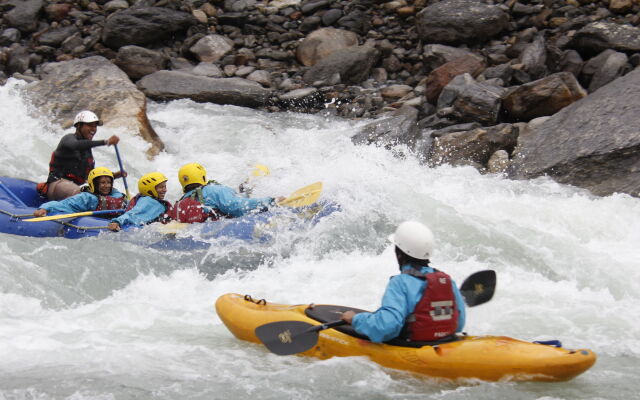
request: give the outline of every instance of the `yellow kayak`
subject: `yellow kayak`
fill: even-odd
[[[348,325],[320,331],[317,344],[300,354],[325,359],[332,357],[364,356],[385,367],[408,371],[433,377],[449,379],[479,379],[489,381],[507,380],[524,381],[563,381],[571,379],[589,369],[596,362],[596,355],[590,350],[584,349],[574,350],[523,341],[503,336],[459,336],[458,340],[415,347],[373,343],[361,337],[349,335],[355,331]],[[257,343],[261,343],[255,332],[256,328],[265,324],[281,321],[298,321],[318,325],[328,321],[312,319],[306,314],[323,314],[330,320],[339,319],[339,314],[349,307],[325,305],[291,305],[275,304],[254,300],[249,296],[230,293],[219,297],[216,302],[216,312],[228,329],[239,339]]]

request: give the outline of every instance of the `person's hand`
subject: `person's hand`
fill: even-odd
[[[115,232],[120,231],[121,227],[120,226],[117,222],[110,222],[107,226],[108,229]]]
[[[355,312],[351,310],[345,312],[341,314],[341,319],[349,324],[353,323],[352,322],[352,320],[355,314]]]
[[[115,135],[112,135],[110,138],[106,139],[106,145],[108,146],[115,145],[119,143],[119,137]]]
[[[45,209],[38,209],[32,214],[36,217],[42,217],[46,216],[47,212]]]
[[[129,174],[125,171],[117,171],[115,172],[114,173],[114,179],[116,179],[124,177],[126,178],[128,175]]]

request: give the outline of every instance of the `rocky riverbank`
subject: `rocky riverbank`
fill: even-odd
[[[635,0],[546,0],[542,1],[414,0],[306,0],[209,0],[175,1],[3,0],[0,4],[0,80],[13,77],[37,82],[26,90],[36,106],[65,125],[79,106],[100,111],[107,124],[133,120],[141,134],[151,143],[150,156],[163,149],[145,114],[146,97],[160,101],[182,98],[277,111],[321,112],[348,118],[377,118],[353,137],[355,143],[384,145],[407,144],[429,164],[471,164],[484,171],[503,172],[522,179],[545,174],[603,195],[621,191],[637,196],[640,189],[640,124],[636,119],[640,106],[640,76],[634,70],[640,62],[640,5]]]

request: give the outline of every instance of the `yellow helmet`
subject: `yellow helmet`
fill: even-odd
[[[158,197],[158,193],[156,189],[156,186],[164,182],[168,181],[167,177],[163,174],[159,172],[153,172],[142,176],[138,182],[138,190],[141,195],[147,195],[156,198]]]
[[[196,183],[204,185],[207,183],[206,176],[206,172],[205,168],[201,165],[197,163],[190,163],[181,167],[178,173],[178,178],[181,184],[183,189],[188,185]]]
[[[112,171],[105,167],[98,167],[91,170],[88,175],[88,185],[90,192],[94,193],[96,192],[96,188],[94,184],[94,180],[99,177],[106,176],[110,177],[113,184],[114,176]]]

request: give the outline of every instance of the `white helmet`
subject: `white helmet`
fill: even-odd
[[[429,228],[420,222],[412,221],[406,221],[399,225],[394,234],[389,235],[388,239],[405,253],[410,256],[417,259],[425,260],[429,259],[433,251],[433,247],[434,239],[433,234]]]
[[[76,126],[80,123],[87,123],[98,122],[98,125],[102,125],[102,123],[96,114],[92,112],[87,110],[83,110],[76,115],[74,119],[74,124],[72,125]]]

